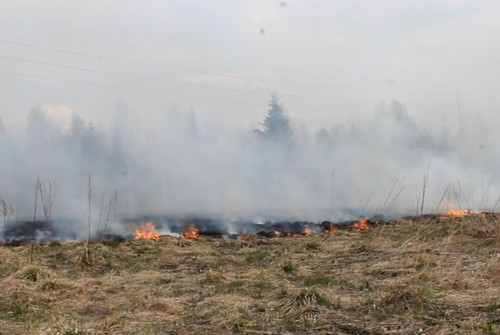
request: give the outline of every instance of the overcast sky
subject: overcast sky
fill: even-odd
[[[494,125],[500,108],[498,89],[500,70],[500,2],[495,0],[376,0],[354,1],[320,0],[145,0],[141,1],[105,0],[69,1],[65,0],[25,1],[0,0],[0,116],[7,125],[23,121],[33,106],[44,104],[63,107],[61,111],[71,109],[85,118],[109,122],[119,103],[124,103],[147,121],[173,110],[186,111],[193,110],[203,122],[250,127],[260,123],[271,91],[280,94],[290,116],[312,131],[321,126],[331,127],[338,122],[352,122],[369,116],[379,102],[399,100],[419,123],[431,125],[456,121],[458,99],[466,119]]]

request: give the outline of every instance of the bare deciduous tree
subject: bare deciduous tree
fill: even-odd
[[[118,201],[118,193],[116,189],[115,189],[113,193],[113,195],[110,199],[107,208],[107,213],[103,234],[105,235],[107,232],[108,225],[111,219],[115,216],[116,212],[116,209]]]
[[[47,223],[52,221],[52,209],[57,191],[58,187],[57,182],[55,178],[49,178],[45,181],[39,179],[37,185],[38,183],[38,190],[39,192],[45,219]]]
[[[16,209],[15,207],[10,204],[8,204],[0,195],[0,211],[3,217],[3,222],[6,223],[10,221],[13,216],[15,217]]]

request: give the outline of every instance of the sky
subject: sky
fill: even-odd
[[[70,109],[88,119],[109,122],[118,104],[125,104],[147,124],[171,110],[194,111],[203,122],[250,128],[261,122],[271,91],[280,94],[289,116],[312,132],[321,126],[352,122],[370,116],[380,102],[401,101],[416,121],[431,127],[448,122],[456,125],[458,103],[466,120],[485,125],[482,121],[497,117],[500,106],[496,85],[500,70],[500,20],[500,2],[484,0],[353,1],[319,0],[298,1],[247,0],[93,1],[70,2],[61,0],[33,1],[14,1],[2,0],[0,6],[0,87],[2,94],[0,113],[4,123],[14,128],[25,120],[33,106],[50,105],[61,110]]]

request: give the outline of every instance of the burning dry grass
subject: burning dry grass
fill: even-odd
[[[0,247],[0,334],[145,334],[222,334],[226,333],[271,334],[500,334],[500,221],[494,216],[472,215],[465,217],[402,222],[359,232],[342,231],[332,234],[265,239],[251,236],[238,240],[204,238],[200,240],[191,240],[162,237],[159,241],[143,240],[93,244],[90,249],[90,264],[81,261],[85,246],[78,243],[37,246],[35,262],[29,264],[29,246]]]

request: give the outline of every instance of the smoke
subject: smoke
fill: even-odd
[[[2,221],[31,220],[36,215],[43,220],[42,204],[34,214],[34,203],[41,193],[36,190],[36,182],[55,185],[53,189],[45,188],[45,197],[51,192],[52,217],[72,224],[67,228],[85,237],[85,223],[89,214],[89,194],[91,203],[90,214],[93,228],[128,217],[143,215],[201,216],[228,218],[269,218],[323,220],[340,220],[354,218],[362,214],[393,216],[418,213],[423,201],[424,212],[442,211],[447,206],[476,210],[495,210],[500,190],[494,176],[500,165],[492,151],[498,140],[487,135],[471,140],[475,130],[462,125],[454,128],[444,124],[434,132],[417,124],[401,102],[395,101],[377,106],[372,116],[352,124],[329,125],[309,132],[286,114],[286,108],[273,96],[267,111],[255,116],[255,127],[246,129],[224,128],[200,123],[194,111],[168,113],[156,123],[140,124],[140,113],[131,111],[123,104],[118,107],[113,121],[107,125],[85,120],[67,106],[41,106],[33,108],[26,121],[23,135],[9,132],[9,125],[0,123],[0,195],[3,202]],[[428,170],[428,183],[424,186],[423,180]]]

